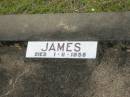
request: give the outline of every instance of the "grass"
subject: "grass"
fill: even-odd
[[[126,11],[130,10],[130,0],[0,0],[0,14],[31,14],[40,13],[38,14],[47,13],[62,13],[69,12],[67,13],[74,12],[103,12],[120,11]]]

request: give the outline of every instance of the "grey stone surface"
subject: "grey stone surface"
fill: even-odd
[[[104,50],[104,52],[101,58],[97,58],[96,60],[75,60],[69,59],[71,60],[65,59],[27,59],[23,56],[25,56],[25,48],[20,49],[16,47],[0,47],[0,97],[129,97],[130,93],[130,66],[129,59],[130,57],[128,52],[125,57],[126,58],[122,58],[124,57],[122,52],[115,46],[115,47],[111,48],[111,47]]]
[[[130,40],[130,12],[118,12],[114,13],[76,13],[56,14],[48,14],[28,15],[6,15],[0,16],[0,40],[3,41],[8,41],[6,40],[15,41],[20,41],[39,40]]]

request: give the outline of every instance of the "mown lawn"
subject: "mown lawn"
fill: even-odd
[[[44,13],[56,13],[60,12],[64,13],[65,12],[103,12],[120,11],[126,11],[130,10],[130,0],[0,0],[0,14],[25,14]]]

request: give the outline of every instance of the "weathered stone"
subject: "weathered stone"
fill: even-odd
[[[23,56],[25,56],[25,48],[19,49],[16,47],[0,47],[0,80],[0,97],[129,97],[130,93],[130,76],[129,53],[126,57],[125,61],[122,55],[123,54],[121,50],[115,47],[105,49],[102,58],[94,60],[83,60],[61,59],[27,59]]]
[[[57,14],[52,14],[32,15],[6,15],[0,16],[0,40],[3,41],[3,40],[8,41],[6,40],[15,41],[20,41],[39,40],[130,40],[130,12],[116,12],[114,13],[78,13],[80,14],[75,13]]]

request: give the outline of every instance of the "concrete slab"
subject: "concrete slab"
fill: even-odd
[[[0,41],[20,41],[39,40],[130,40],[130,12],[118,12],[114,13],[76,13],[56,14],[46,14],[26,15],[1,15],[0,18]]]

